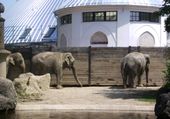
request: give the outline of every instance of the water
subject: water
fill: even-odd
[[[53,111],[47,110],[49,111],[25,111],[7,112],[0,112],[0,119],[156,119],[153,112],[147,112],[149,113],[142,112],[144,113],[138,112],[133,113],[129,112],[117,112],[107,111],[103,112],[99,111],[71,111]]]

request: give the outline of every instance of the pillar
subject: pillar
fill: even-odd
[[[6,78],[7,71],[6,73],[7,69],[6,64],[6,58],[10,53],[10,51],[4,49],[4,24],[5,20],[6,19],[2,18],[1,13],[5,12],[4,11],[4,7],[2,3],[0,3],[0,77],[2,77]]]

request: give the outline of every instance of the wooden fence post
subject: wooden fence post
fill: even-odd
[[[88,84],[90,87],[91,83],[91,46],[89,46],[88,51]]]

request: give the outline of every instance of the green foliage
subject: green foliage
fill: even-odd
[[[152,96],[145,96],[139,99],[136,99],[139,101],[151,103],[155,103],[156,102],[156,98]]]
[[[169,15],[165,21],[165,30],[168,32],[170,32],[170,17]]]
[[[164,75],[165,73],[164,79],[165,83],[164,87],[170,87],[170,60],[168,60],[166,64],[166,70],[163,71]]]
[[[158,12],[156,12],[158,15],[163,16],[167,16],[167,19],[165,21],[165,30],[168,32],[170,32],[170,0],[164,0],[164,2],[162,6]]]
[[[150,90],[146,91],[142,92],[144,93],[140,93],[140,97],[136,97],[138,98],[136,100],[149,103],[155,103],[156,101],[157,90]]]

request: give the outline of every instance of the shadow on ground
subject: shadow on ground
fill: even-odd
[[[153,99],[153,101],[156,97],[157,91],[158,88],[150,88],[146,87],[138,88],[133,88],[135,89],[129,88],[125,89],[116,87],[109,87],[109,89],[108,90],[104,90],[96,94],[100,94],[106,97],[113,99],[121,98],[124,99]]]

